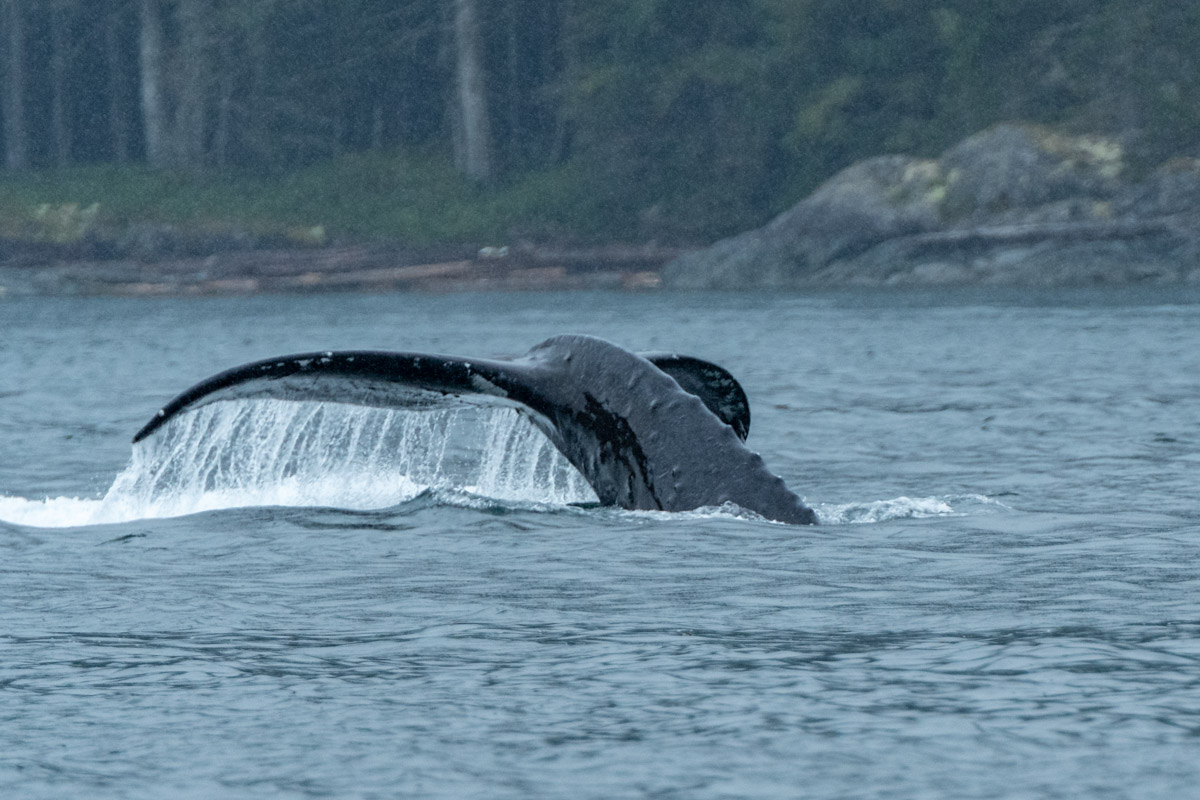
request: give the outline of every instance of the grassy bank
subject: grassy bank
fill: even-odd
[[[255,236],[284,237],[311,244],[321,240],[388,240],[420,245],[447,243],[501,243],[520,236],[590,238],[612,234],[623,224],[588,187],[584,175],[569,165],[524,176],[515,183],[480,187],[460,176],[446,158],[436,153],[393,152],[348,155],[286,173],[263,175],[210,172],[179,173],[150,170],[140,166],[100,165],[0,176],[0,238],[68,243],[87,235],[111,237],[137,223],[168,224],[199,233],[243,233]]]

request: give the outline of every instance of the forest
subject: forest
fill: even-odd
[[[0,0],[0,77],[4,172],[0,174],[0,235],[11,235],[15,219],[37,204],[94,205],[114,222],[142,217],[232,225],[323,224],[335,235],[475,240],[511,236],[703,242],[764,222],[854,160],[890,151],[933,156],[955,141],[999,121],[1018,120],[1118,137],[1135,165],[1151,166],[1175,155],[1200,155],[1200,4],[1160,0],[685,0]]]

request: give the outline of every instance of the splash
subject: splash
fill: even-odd
[[[210,510],[252,506],[326,506],[357,510],[385,508],[401,504],[428,490],[457,490],[501,500],[551,503],[594,502],[596,497],[584,479],[533,425],[511,408],[475,407],[413,411],[375,409],[335,404],[273,401],[242,401],[211,404],[171,421],[155,435],[134,446],[131,461],[101,500],[59,498],[40,501],[0,497],[0,519],[33,526],[76,526],[178,516]]]
[[[1005,510],[1007,506],[989,497],[971,494],[934,497],[911,498],[904,496],[892,499],[836,505],[822,505],[817,507],[820,522],[824,524],[841,524],[874,523],[900,519],[918,519],[948,516],[965,516],[970,511],[978,511],[987,506],[994,510]]]

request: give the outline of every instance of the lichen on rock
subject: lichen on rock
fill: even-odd
[[[669,263],[663,276],[667,286],[731,288],[970,283],[1049,285],[1187,280],[1200,260],[1200,159],[1173,159],[1141,181],[1130,181],[1121,143],[1097,135],[1073,135],[1033,125],[996,125],[955,144],[937,160],[885,155],[861,161],[836,174],[808,197],[761,228],[719,242]]]

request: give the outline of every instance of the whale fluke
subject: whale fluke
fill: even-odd
[[[508,360],[375,351],[318,352],[268,359],[233,368],[198,383],[174,398],[133,437],[136,444],[177,415],[216,401],[257,398],[330,402],[388,408],[428,408],[466,402],[513,406],[532,420],[590,484],[602,504],[634,509],[681,511],[731,502],[775,521],[802,524],[816,523],[816,515],[742,443],[750,426],[749,406],[740,384],[722,367],[693,357],[664,353],[638,355],[596,337],[566,335],[551,338],[519,358]]]

